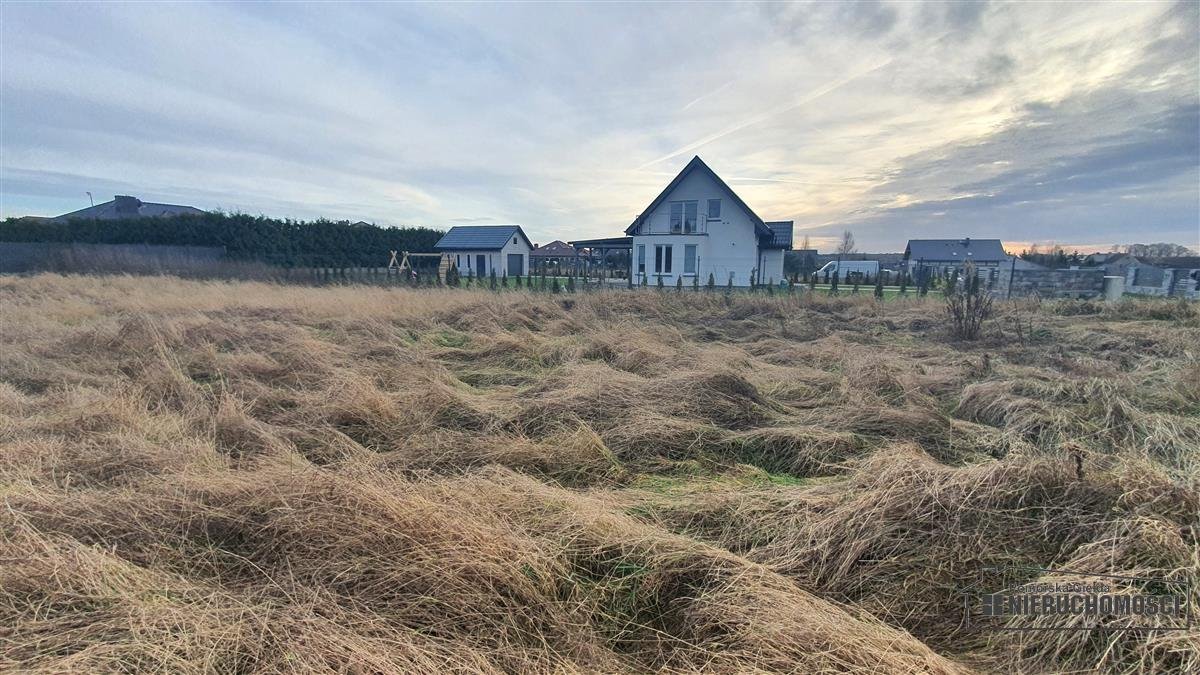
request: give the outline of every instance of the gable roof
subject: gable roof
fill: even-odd
[[[54,220],[88,219],[109,220],[125,218],[150,217],[169,217],[181,215],[196,215],[205,214],[203,210],[191,206],[157,203],[143,202],[137,198],[125,195],[116,195],[113,200],[57,216]]]
[[[536,247],[531,253],[532,256],[539,257],[574,257],[579,254],[574,247],[560,240],[556,240],[544,245]]]
[[[655,210],[669,195],[692,171],[699,170],[705,173],[740,207],[748,214],[759,236],[772,236],[772,232],[758,215],[709,167],[696,155],[686,166],[632,223],[624,232],[628,235],[632,235],[649,214]]]
[[[999,239],[966,239],[909,239],[903,258],[913,260],[936,261],[963,261],[970,260],[1005,261],[1009,258]]]
[[[453,226],[435,245],[435,250],[498,250],[504,247],[514,234],[519,234],[529,247],[534,247],[519,225],[483,225],[481,226]]]

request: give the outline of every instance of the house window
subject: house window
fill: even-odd
[[[670,203],[670,224],[672,233],[691,233],[696,231],[698,205],[698,201],[679,201]]]
[[[658,274],[671,274],[672,270],[672,245],[655,245],[655,272]]]
[[[517,237],[514,236],[512,244],[517,244]]]
[[[696,274],[696,270],[697,245],[684,245],[685,260],[684,261],[684,274]]]
[[[721,219],[721,199],[709,199],[707,202],[707,217],[710,219]]]
[[[637,245],[637,272],[640,274],[644,274],[646,270],[646,253],[644,244]]]

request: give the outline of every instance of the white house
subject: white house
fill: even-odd
[[[456,267],[462,276],[487,277],[494,271],[497,277],[512,277],[526,275],[529,269],[529,256],[533,246],[519,225],[488,225],[484,226],[454,226],[434,245],[436,250],[449,258],[450,263]]]
[[[632,237],[631,272],[633,279],[640,280],[644,274],[649,285],[656,285],[660,276],[664,285],[675,285],[681,275],[684,285],[691,285],[696,277],[700,285],[706,284],[710,273],[716,285],[748,286],[752,279],[757,283],[778,283],[784,279],[783,265],[784,251],[792,248],[793,221],[765,222],[710,168],[696,155],[624,232]]]

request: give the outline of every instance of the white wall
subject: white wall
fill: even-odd
[[[669,222],[671,201],[694,200],[698,202],[698,213],[702,216],[707,213],[707,199],[718,198],[722,200],[721,220],[706,222],[707,234],[657,234],[633,236],[632,265],[637,282],[637,245],[646,244],[646,267],[649,285],[655,285],[654,266],[654,245],[674,245],[672,274],[663,276],[663,285],[672,286],[683,269],[684,244],[698,244],[700,286],[706,284],[709,273],[713,274],[716,285],[725,286],[732,273],[735,286],[749,286],[751,270],[758,268],[758,241],[751,217],[743,210],[704,171],[692,171],[648,217],[656,223]],[[684,276],[683,284],[690,285],[692,281],[690,276]],[[782,254],[779,261],[782,276]]]
[[[523,274],[529,274],[529,255],[532,249],[519,234],[514,234],[515,243],[511,238],[500,251],[454,250],[446,252],[457,266],[461,276],[467,276],[488,277],[494,268],[497,278],[507,275],[507,254],[523,254]],[[484,270],[475,269],[476,265],[475,255],[484,255],[486,259]]]
[[[784,279],[784,251],[781,249],[763,249],[761,253],[762,267],[760,281],[765,284],[773,282],[777,284]]]

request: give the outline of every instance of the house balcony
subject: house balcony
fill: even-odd
[[[680,219],[673,222],[668,214],[657,214],[646,219],[640,226],[637,235],[667,235],[671,234],[688,235],[707,234],[708,220],[706,216],[700,215],[693,221],[689,219]],[[720,219],[714,219],[713,223],[719,223]]]

